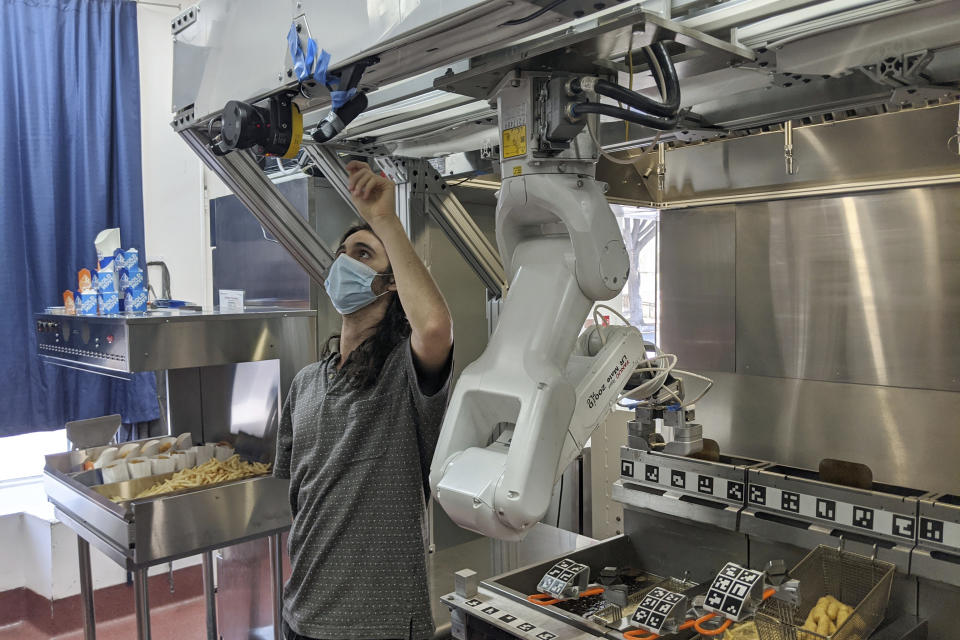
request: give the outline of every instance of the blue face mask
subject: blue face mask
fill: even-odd
[[[344,254],[340,254],[331,265],[328,275],[324,283],[326,291],[332,303],[338,312],[343,315],[352,313],[370,304],[387,291],[378,295],[373,292],[371,285],[376,276],[390,274],[379,274],[369,266]]]

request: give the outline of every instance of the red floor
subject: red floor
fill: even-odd
[[[153,609],[151,613],[151,640],[203,640],[206,636],[204,599],[199,597]],[[27,623],[18,623],[0,628],[0,640],[83,640],[82,630],[50,637],[45,635]],[[125,617],[96,625],[97,640],[133,640],[137,637],[135,615]]]

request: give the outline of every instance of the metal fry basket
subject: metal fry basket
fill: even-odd
[[[822,545],[814,549],[793,568],[790,575],[799,581],[799,605],[795,606],[772,597],[758,609],[755,620],[760,640],[867,640],[883,619],[890,596],[896,565]],[[853,612],[833,635],[827,636],[802,629],[807,616],[821,597],[831,595],[843,603],[855,608]]]

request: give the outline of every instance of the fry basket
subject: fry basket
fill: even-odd
[[[755,620],[760,640],[867,640],[883,620],[890,596],[896,565],[834,548],[822,545],[814,549],[791,570],[790,577],[799,580],[799,606],[770,597],[758,610]],[[853,613],[832,635],[826,636],[802,629],[807,616],[821,596],[831,595],[843,603],[854,607]]]

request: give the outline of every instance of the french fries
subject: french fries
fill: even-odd
[[[823,636],[829,636],[836,632],[839,628],[853,612],[853,608],[828,595],[820,598],[815,606],[809,613],[802,629],[806,631],[811,631]]]
[[[212,459],[202,465],[176,472],[169,479],[158,483],[138,494],[133,499],[149,497],[190,488],[194,488],[228,481],[237,480],[268,473],[271,465],[267,463],[253,463],[242,461],[239,455],[235,455],[224,461]]]

